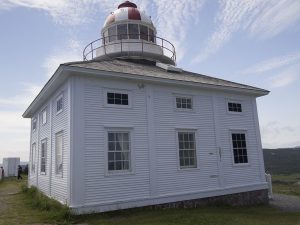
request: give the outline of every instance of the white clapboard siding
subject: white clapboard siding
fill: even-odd
[[[68,83],[66,82],[60,89],[56,91],[55,95],[53,95],[52,102],[52,168],[51,191],[51,196],[64,203],[68,202],[69,191],[68,190],[68,177],[69,159],[70,149],[69,145],[70,141],[69,121],[69,100]],[[56,174],[55,167],[55,135],[60,132],[63,132],[63,171],[62,176]],[[63,111],[57,115],[56,111],[56,103],[57,97],[63,93]]]
[[[84,168],[85,198],[85,203],[94,203],[125,200],[129,200],[133,198],[143,198],[149,196],[149,169],[147,135],[147,127],[145,98],[145,91],[138,89],[136,84],[132,84],[125,82],[117,82],[94,79],[86,79],[84,86],[84,150],[85,164]],[[106,127],[125,127],[132,129],[132,139],[135,142],[131,144],[135,160],[132,164],[134,168],[134,174],[126,175],[115,175],[105,176],[105,155],[107,152],[105,145]],[[104,92],[106,88],[119,89],[123,89],[130,90],[133,101],[132,108],[117,108],[105,107],[104,102]]]
[[[253,112],[252,97],[243,96],[237,96],[225,94],[219,94],[217,98],[217,111],[219,119],[220,139],[220,146],[222,150],[222,168],[224,183],[225,186],[237,186],[247,184],[253,184],[261,182],[260,179],[260,171],[259,156],[258,151],[259,147],[257,143],[256,128]],[[231,140],[230,131],[233,130],[246,130],[246,140],[249,165],[234,165],[233,160],[233,153],[231,145]],[[242,104],[242,113],[227,113],[227,99],[240,100]]]
[[[50,104],[50,100],[49,102],[43,106],[39,112],[39,122],[38,124],[39,134],[38,163],[38,167],[37,173],[39,177],[38,178],[38,186],[41,191],[48,195],[50,194],[50,187],[49,183],[50,171],[50,156],[51,152],[50,145],[51,140],[50,117],[50,109],[51,111]],[[45,174],[41,174],[41,145],[43,140],[47,140],[47,147],[46,168],[46,172]],[[47,120],[46,124],[42,124],[42,114],[45,109],[47,113]]]
[[[70,145],[69,147],[70,140],[69,121],[70,121],[69,104],[69,83],[65,82],[45,103],[35,114],[37,121],[37,129],[33,132],[31,129],[31,142],[30,149],[33,143],[36,143],[36,169],[35,173],[31,173],[31,160],[29,164],[29,185],[38,187],[41,191],[63,203],[68,202],[69,193],[68,188],[68,176]],[[56,175],[55,170],[55,134],[63,130],[64,139],[63,152],[63,176]],[[41,140],[47,140],[46,174],[40,174],[41,162]],[[63,110],[60,114],[56,115],[56,99],[61,94],[63,94]],[[47,123],[43,125],[42,122],[42,111],[46,108],[47,112]],[[29,153],[31,154],[31,148]]]
[[[175,194],[179,192],[184,193],[195,192],[207,189],[213,189],[217,188],[217,177],[218,173],[217,158],[215,152],[216,147],[215,143],[214,124],[212,112],[212,98],[204,92],[176,88],[156,87],[154,93],[155,140],[157,167],[156,172],[158,191],[158,195]],[[185,129],[196,129],[196,137],[197,169],[179,169],[178,164],[178,149],[176,135],[176,128]],[[187,96],[191,95],[193,99],[193,110],[190,112],[178,111],[175,107],[175,95]]]

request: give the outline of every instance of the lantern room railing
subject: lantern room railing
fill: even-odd
[[[158,46],[161,48],[163,56],[167,57],[174,62],[176,62],[176,54],[174,45],[170,42],[165,39],[156,36],[143,34],[144,35],[138,34],[118,35],[112,35],[100,38],[90,43],[84,48],[83,53],[83,60],[85,61],[94,59],[100,56],[95,51],[102,49],[101,54],[109,56],[110,53],[109,48],[111,46],[118,46],[120,50],[121,55],[129,52],[129,50],[126,50],[129,44],[135,44],[140,47],[138,48],[141,54],[150,52],[144,47],[149,46]],[[129,38],[131,37],[135,37],[137,39]]]

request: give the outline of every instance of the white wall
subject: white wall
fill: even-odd
[[[69,163],[70,145],[69,147],[70,139],[70,102],[70,81],[63,84],[39,110],[34,114],[37,119],[37,128],[35,132],[31,131],[31,135],[30,148],[32,148],[32,144],[36,142],[36,148],[37,150],[35,159],[36,163],[36,170],[34,174],[31,170],[31,162],[29,164],[29,185],[36,186],[46,194],[64,203],[69,202],[69,175],[68,177],[69,169]],[[64,139],[63,145],[63,172],[62,176],[56,174],[55,169],[55,134],[62,131]],[[47,140],[47,154],[46,173],[41,175],[41,158],[40,160],[41,152],[41,141]],[[63,93],[63,111],[56,115],[56,103],[57,97]],[[46,108],[47,112],[47,123],[43,125],[42,122],[42,111]],[[31,154],[29,159],[31,160]]]
[[[263,175],[264,169],[262,159],[260,140],[255,101],[255,97],[235,95],[206,90],[168,86],[162,86],[146,83],[144,87],[139,87],[138,83],[121,80],[108,80],[81,76],[74,79],[74,93],[73,124],[74,137],[72,159],[73,159],[72,168],[71,206],[76,207],[84,205],[102,204],[110,206],[115,209],[119,207],[117,203],[122,202],[170,196],[178,194],[185,194],[209,191],[215,195],[225,193],[219,190],[234,187],[231,192],[246,191],[247,187],[264,184]],[[107,127],[131,128],[133,136],[133,148],[134,158],[133,163],[134,173],[126,175],[113,175],[107,176],[105,165],[106,145],[105,141]],[[178,170],[178,152],[176,140],[176,129],[196,129],[196,136],[198,169]],[[230,134],[230,129],[243,129],[247,131],[247,145],[250,164],[246,166],[237,166],[233,164]],[[105,106],[105,89],[122,89],[130,92],[133,100],[132,108],[115,108]],[[194,107],[193,112],[179,112],[175,110],[174,99],[175,94],[189,95],[193,97]],[[234,115],[227,112],[227,98],[241,100],[243,104],[243,115]],[[221,158],[219,153],[221,147]],[[202,195],[208,197],[207,193]]]

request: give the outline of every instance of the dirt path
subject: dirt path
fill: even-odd
[[[273,198],[270,202],[270,205],[280,209],[284,211],[293,212],[300,212],[300,197],[287,195],[279,194],[273,194]]]

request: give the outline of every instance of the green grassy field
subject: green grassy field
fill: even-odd
[[[294,173],[296,174],[292,174],[272,175],[273,191],[275,193],[285,194],[290,195],[294,195],[300,197],[300,173]]]
[[[136,224],[155,225],[210,225],[294,225],[300,225],[300,212],[296,213],[288,212],[283,212],[268,206],[239,207],[219,206],[212,206],[193,209],[161,209],[157,210],[143,209],[134,209],[115,212],[78,216],[71,216],[66,208],[60,206],[54,201],[42,196],[37,192],[30,190],[21,191],[21,187],[25,184],[26,180],[18,181],[14,178],[0,183],[0,225],[29,224],[100,224],[132,225]]]

